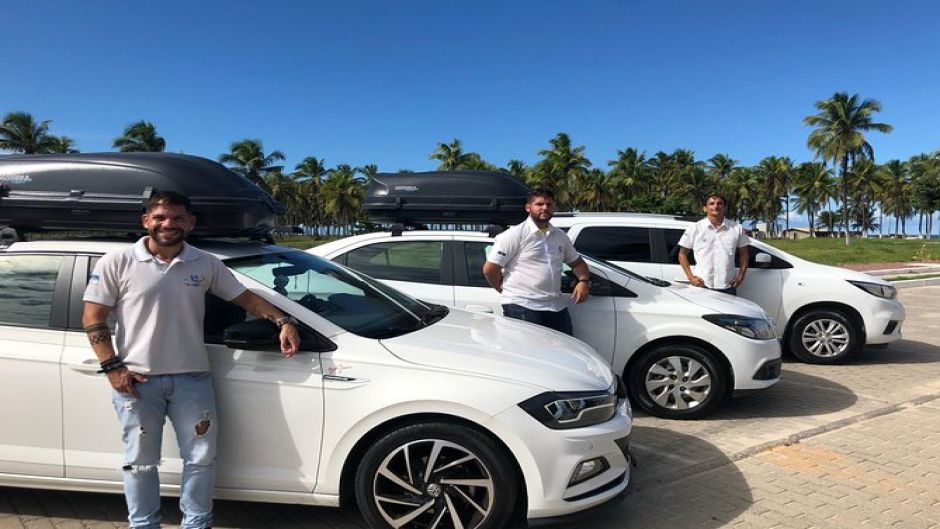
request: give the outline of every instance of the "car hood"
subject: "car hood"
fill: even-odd
[[[511,380],[554,391],[578,391],[607,389],[613,382],[613,375],[608,365],[590,346],[572,337],[532,324],[506,318],[452,309],[444,319],[426,328],[398,337],[380,340],[392,354],[408,362],[437,368]]]
[[[746,299],[713,291],[705,288],[695,287],[679,284],[674,284],[667,288],[672,294],[696,305],[704,308],[713,313],[731,314],[756,318],[767,318],[765,311],[755,303]]]

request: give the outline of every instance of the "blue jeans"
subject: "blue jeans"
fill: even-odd
[[[129,394],[112,391],[112,399],[123,429],[124,456],[123,479],[131,529],[158,529],[160,525],[160,497],[158,469],[161,459],[162,432],[166,417],[170,418],[174,428],[183,461],[181,484],[180,508],[183,514],[181,529],[193,529],[210,527],[212,523],[212,494],[215,482],[215,466],[218,425],[214,392],[210,373],[187,373],[168,375],[147,375],[147,382],[134,385],[141,397],[137,400]]]
[[[539,311],[526,308],[516,304],[502,304],[504,316],[544,326],[569,335],[573,335],[572,324],[569,312],[567,308],[557,312],[553,311]]]

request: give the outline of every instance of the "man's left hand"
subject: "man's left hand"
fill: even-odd
[[[286,324],[281,326],[279,336],[281,350],[285,358],[289,358],[293,356],[298,352],[300,344],[300,339],[299,334],[295,326],[291,324]]]
[[[737,288],[742,284],[744,280],[744,276],[739,275],[734,278],[734,279],[731,284],[732,289],[733,288]]]
[[[587,300],[589,296],[589,292],[590,288],[589,282],[579,281],[572,292],[571,299],[577,304],[581,303]]]

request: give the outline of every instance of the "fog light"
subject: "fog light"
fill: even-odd
[[[568,484],[569,487],[576,485],[592,478],[604,472],[610,468],[606,459],[602,457],[587,460],[582,462],[576,467]]]

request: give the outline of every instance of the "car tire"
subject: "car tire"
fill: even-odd
[[[421,529],[430,527],[447,528],[486,529],[503,527],[513,513],[520,484],[514,467],[501,447],[489,437],[469,427],[445,422],[428,422],[403,427],[385,435],[368,448],[357,468],[354,487],[358,507],[370,527],[383,528]]]
[[[699,419],[712,413],[723,401],[728,386],[727,373],[709,351],[695,344],[663,344],[643,352],[632,365],[626,377],[631,400],[637,407],[654,416],[669,419]]]
[[[800,361],[815,364],[834,364],[843,361],[858,350],[862,341],[861,332],[842,311],[828,309],[810,310],[795,319],[790,330],[787,346],[789,351]]]

